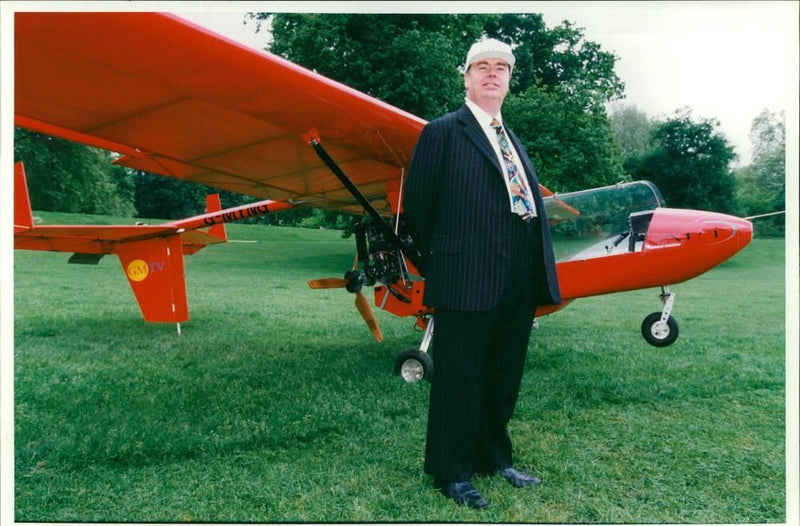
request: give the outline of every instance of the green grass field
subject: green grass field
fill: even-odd
[[[732,260],[693,281],[673,287],[681,336],[673,346],[659,350],[646,344],[638,331],[643,316],[660,309],[657,289],[584,299],[541,321],[532,341],[518,409],[510,430],[515,441],[517,465],[541,476],[545,483],[537,489],[514,490],[498,477],[475,480],[492,504],[483,514],[456,506],[436,493],[422,468],[429,384],[406,384],[391,374],[396,354],[419,343],[412,321],[377,312],[386,340],[376,345],[353,307],[353,297],[342,290],[311,291],[305,280],[340,275],[352,265],[354,243],[333,232],[232,224],[230,239],[257,241],[213,246],[185,260],[191,317],[179,338],[173,325],[144,324],[116,256],[105,257],[97,267],[66,265],[68,254],[15,252],[15,517],[17,521],[196,522],[482,522],[573,523],[759,523],[785,522],[784,240],[758,240]],[[68,215],[39,214],[47,222],[84,222]]]

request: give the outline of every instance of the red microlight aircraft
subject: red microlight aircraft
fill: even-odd
[[[118,164],[267,200],[248,207],[264,206],[262,214],[296,206],[312,206],[366,217],[356,230],[357,264],[344,277],[309,281],[311,288],[345,287],[356,294],[356,305],[378,341],[383,338],[361,290],[364,285],[374,287],[374,304],[394,315],[416,317],[416,325],[425,331],[420,347],[400,354],[395,370],[409,382],[432,376],[432,363],[427,354],[434,325],[434,311],[421,303],[425,268],[405,229],[402,213],[402,183],[424,120],[269,53],[253,50],[172,15],[155,13],[72,13],[15,13],[15,126],[121,153]],[[678,326],[671,314],[675,297],[668,286],[696,277],[731,257],[751,241],[752,225],[747,220],[717,213],[666,208],[657,188],[643,181],[556,196],[543,187],[564,303],[537,308],[537,317],[552,313],[577,298],[661,286],[662,309],[648,316],[641,326],[644,339],[656,346],[670,345],[678,336]],[[157,226],[101,227],[33,226],[25,196],[19,228],[15,224],[15,248],[65,250],[85,254],[118,253],[134,291],[159,275],[158,261],[172,269],[165,293],[136,296],[147,320],[150,308],[161,313],[148,320],[178,322],[187,320],[182,255],[224,238],[216,224],[207,233],[197,230],[210,217],[235,217],[212,201],[207,215]],[[107,237],[88,240],[82,227],[104,231]]]

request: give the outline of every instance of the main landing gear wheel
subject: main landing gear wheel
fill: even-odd
[[[679,327],[677,322],[671,315],[667,317],[666,322],[662,322],[662,312],[654,312],[646,317],[643,321],[641,329],[644,339],[650,344],[657,347],[665,347],[675,342],[679,334]]]
[[[426,380],[430,382],[432,380],[434,371],[432,358],[427,353],[417,349],[410,349],[400,354],[397,359],[395,365],[395,374],[399,375],[408,383],[415,383],[421,380]]]
[[[401,376],[406,383],[415,383],[423,380],[432,381],[434,372],[434,366],[432,358],[428,353],[428,350],[432,341],[434,326],[434,318],[431,317],[426,319],[422,318],[418,319],[417,323],[424,322],[425,331],[419,348],[406,350],[399,355],[395,363],[395,374]]]

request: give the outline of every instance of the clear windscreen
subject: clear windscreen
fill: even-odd
[[[664,205],[664,201],[658,188],[648,181],[637,181],[582,191],[549,196],[544,199],[556,260],[586,259],[640,250],[653,210]]]

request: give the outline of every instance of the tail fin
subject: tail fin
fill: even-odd
[[[19,162],[14,164],[14,231],[16,232],[33,228],[33,221],[30,201],[23,163]]]
[[[206,213],[218,212],[222,210],[219,194],[211,194],[206,196]],[[209,234],[222,240],[227,241],[226,229],[224,223],[218,223],[209,227],[208,232]]]
[[[145,320],[149,322],[165,322],[178,323],[189,321],[182,246],[180,234],[167,237],[118,244],[116,250]]]

